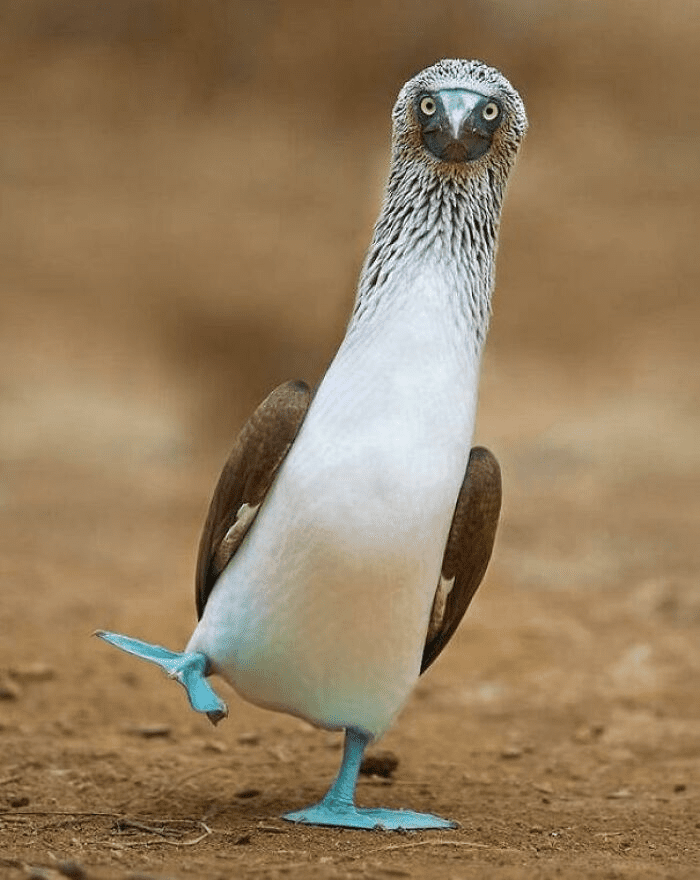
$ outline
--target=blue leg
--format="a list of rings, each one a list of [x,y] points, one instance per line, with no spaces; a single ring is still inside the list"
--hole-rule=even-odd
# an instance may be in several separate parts
[[[228,708],[213,690],[206,680],[209,664],[208,658],[201,652],[180,653],[119,634],[99,630],[94,633],[105,641],[126,652],[160,666],[169,676],[179,682],[185,688],[191,707],[196,711],[207,714],[212,723],[216,724],[228,715]]]
[[[456,823],[430,814],[423,814],[405,810],[373,809],[357,808],[354,803],[354,795],[362,757],[370,738],[359,730],[347,728],[343,758],[337,778],[323,799],[319,803],[282,816],[289,821],[304,824],[369,829],[392,830],[447,829],[457,828]]]

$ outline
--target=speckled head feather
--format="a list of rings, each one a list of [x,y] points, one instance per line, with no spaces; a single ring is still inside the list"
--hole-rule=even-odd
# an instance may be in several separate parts
[[[380,304],[389,302],[401,285],[402,274],[419,265],[439,266],[442,275],[450,275],[458,320],[466,319],[471,329],[469,337],[480,350],[488,328],[501,209],[507,180],[527,128],[527,118],[521,97],[500,72],[478,61],[442,60],[409,79],[400,92],[393,111],[392,162],[384,200],[361,276],[350,328],[380,313]],[[501,114],[497,123],[488,125],[478,158],[461,161],[440,160],[425,144],[425,134],[429,127],[418,115],[422,95],[440,100],[450,89],[472,94],[476,107],[484,107],[490,99],[498,103]]]
[[[420,72],[402,87],[393,110],[393,136],[392,140],[394,165],[398,162],[407,171],[406,164],[418,163],[423,172],[429,171],[441,178],[461,178],[484,172],[488,167],[496,171],[504,179],[510,171],[528,126],[524,104],[519,94],[499,71],[477,60],[444,59]],[[504,117],[494,133],[492,146],[484,156],[472,162],[446,162],[438,160],[425,148],[420,135],[420,121],[416,118],[415,99],[424,92],[434,92],[442,89],[467,89],[497,99],[503,109]]]

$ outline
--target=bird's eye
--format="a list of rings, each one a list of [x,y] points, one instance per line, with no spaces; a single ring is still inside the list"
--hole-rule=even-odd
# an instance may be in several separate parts
[[[421,110],[426,116],[430,116],[434,115],[437,109],[436,101],[431,97],[427,96],[421,99],[419,106]]]
[[[481,113],[482,117],[485,121],[491,121],[495,120],[498,116],[500,112],[500,107],[493,101],[489,101],[483,108]]]

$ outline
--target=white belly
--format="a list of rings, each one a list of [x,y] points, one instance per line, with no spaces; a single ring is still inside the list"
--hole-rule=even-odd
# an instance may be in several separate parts
[[[387,370],[392,341],[386,339],[375,364],[371,350],[362,359],[362,369],[347,370],[342,349],[320,387],[298,437],[244,543],[215,586],[187,650],[204,650],[217,670],[243,697],[261,706],[288,712],[327,728],[358,727],[377,737],[389,726],[417,680],[431,608],[456,500],[468,459],[474,415],[477,365],[458,358],[453,364],[427,363],[419,356],[420,369]]]

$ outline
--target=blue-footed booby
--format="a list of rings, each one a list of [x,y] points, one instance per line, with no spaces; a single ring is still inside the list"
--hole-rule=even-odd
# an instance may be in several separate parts
[[[485,448],[470,449],[474,427],[480,359],[488,328],[502,199],[528,121],[520,96],[498,71],[477,61],[443,60],[417,74],[402,87],[393,111],[392,161],[386,194],[360,278],[354,307],[343,342],[314,394],[301,382],[290,382],[271,393],[242,428],[216,487],[201,538],[196,575],[197,625],[184,651],[179,653],[118,634],[97,632],[105,641],[159,665],[185,686],[192,706],[216,723],[228,710],[206,680],[214,672],[253,704],[298,716],[322,728],[347,732],[339,775],[322,801],[284,816],[292,822],[362,828],[414,829],[455,827],[449,820],[408,810],[362,809],[353,802],[363,749],[389,728],[417,681],[450,640],[483,577],[492,551],[502,496],[497,460]]]

